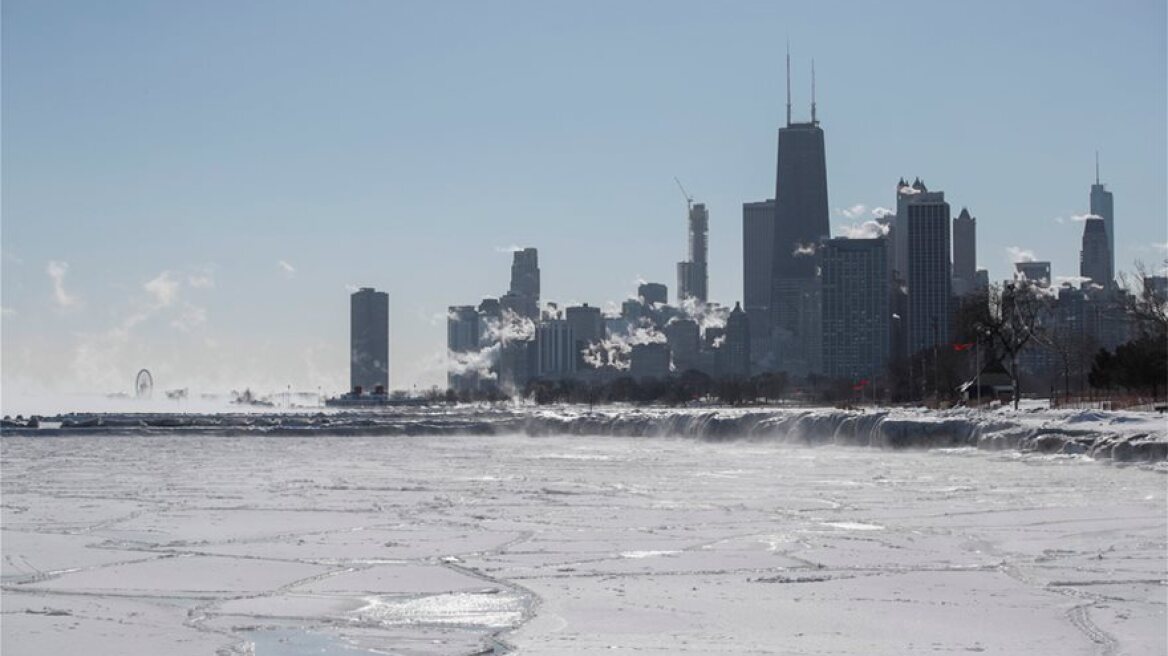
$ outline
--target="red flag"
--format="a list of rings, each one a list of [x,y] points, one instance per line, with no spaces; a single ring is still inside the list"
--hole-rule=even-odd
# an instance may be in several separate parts
[[[955,351],[965,351],[973,348],[975,343],[954,343],[953,347]]]
[[[862,391],[869,382],[868,379],[862,379],[852,387],[853,391]]]

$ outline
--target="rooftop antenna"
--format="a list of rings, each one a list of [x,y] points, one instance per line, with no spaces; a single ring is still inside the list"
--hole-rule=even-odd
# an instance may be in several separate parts
[[[811,122],[813,125],[817,124],[815,94],[815,72],[814,59],[812,59],[811,64]]]
[[[675,176],[675,181],[681,191],[687,202],[687,209],[692,212],[692,208],[694,200],[688,193],[678,178]]]
[[[1097,149],[1095,152],[1096,186],[1100,184],[1099,161],[1099,153]]]
[[[786,97],[787,101],[786,106],[786,125],[790,128],[791,122],[791,98],[790,75],[790,59],[789,38],[787,42],[786,59]]]

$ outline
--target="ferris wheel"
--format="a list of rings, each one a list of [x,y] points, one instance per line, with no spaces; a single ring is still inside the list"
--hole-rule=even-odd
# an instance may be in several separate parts
[[[148,399],[151,397],[153,388],[153,381],[151,373],[146,369],[141,369],[136,376],[135,387],[136,397]]]

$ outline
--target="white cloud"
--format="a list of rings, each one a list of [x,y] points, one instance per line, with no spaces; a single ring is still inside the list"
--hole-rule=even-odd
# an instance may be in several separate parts
[[[871,210],[872,216],[876,218],[883,218],[891,215],[895,215],[895,211],[891,209],[883,207],[876,207]]]
[[[1070,217],[1072,221],[1077,222],[1083,222],[1089,219],[1096,219],[1103,218],[1098,215],[1093,214],[1089,213],[1084,213],[1080,214],[1075,214]]]
[[[1168,252],[1168,242],[1152,242],[1150,245],[1153,249]]]
[[[816,251],[816,244],[797,244],[796,248],[793,250],[792,255],[796,257],[813,255]]]
[[[874,220],[869,220],[861,223],[843,226],[839,226],[838,230],[841,236],[851,239],[871,239],[885,236],[888,233],[889,227]]]
[[[1034,252],[1030,250],[1015,246],[1005,248],[1013,263],[1024,262],[1032,262],[1036,260]]]
[[[12,317],[18,315],[18,311],[12,308],[8,307],[0,306],[0,316],[8,317]]]
[[[181,282],[172,275],[171,271],[164,271],[155,278],[145,283],[142,287],[153,297],[156,307],[166,307],[172,305],[176,300]]]
[[[848,208],[837,209],[837,213],[849,219],[853,220],[865,215],[868,209],[866,205],[862,204],[856,204]]]
[[[494,250],[499,253],[510,253],[517,252],[523,250],[523,247],[519,246],[515,244],[512,244],[508,246],[496,246]]]
[[[75,306],[78,302],[77,298],[67,292],[64,286],[64,281],[70,267],[67,262],[54,260],[49,262],[46,271],[53,283],[53,297],[58,306],[65,308]]]
[[[282,260],[277,261],[277,265],[283,273],[287,278],[294,278],[296,271],[295,267],[286,261]]]

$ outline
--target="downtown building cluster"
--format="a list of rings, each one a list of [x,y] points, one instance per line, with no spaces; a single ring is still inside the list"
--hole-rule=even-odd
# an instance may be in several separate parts
[[[677,266],[677,304],[669,304],[667,285],[647,282],[613,314],[587,304],[564,308],[541,302],[538,255],[534,247],[515,251],[509,290],[500,297],[448,308],[448,388],[463,396],[490,391],[519,395],[534,381],[578,381],[603,384],[626,377],[640,381],[682,376],[695,371],[712,379],[742,379],[773,373],[813,384],[833,382],[862,394],[916,399],[938,391],[938,361],[943,352],[968,347],[968,326],[959,325],[962,303],[991,301],[989,272],[977,268],[977,220],[964,207],[955,217],[943,191],[931,189],[920,178],[895,184],[895,212],[886,211],[843,236],[831,237],[824,133],[816,113],[813,70],[810,120],[792,121],[788,62],[786,124],[779,128],[774,197],[742,205],[743,300],[731,310],[707,298],[709,209],[688,196],[688,254]],[[997,288],[1037,290],[1047,299],[1041,319],[1050,334],[1080,345],[1086,359],[1100,348],[1112,349],[1131,338],[1131,328],[1123,312],[1125,291],[1115,283],[1113,196],[1098,179],[1097,170],[1083,233],[1079,275],[1055,287],[1049,262],[1018,261],[1014,277]],[[1059,367],[1056,351],[1035,342],[1019,357],[1026,374],[1036,380],[1048,380]],[[971,375],[1001,368],[992,351],[976,358]],[[1165,278],[1153,276],[1139,282],[1164,294]]]

